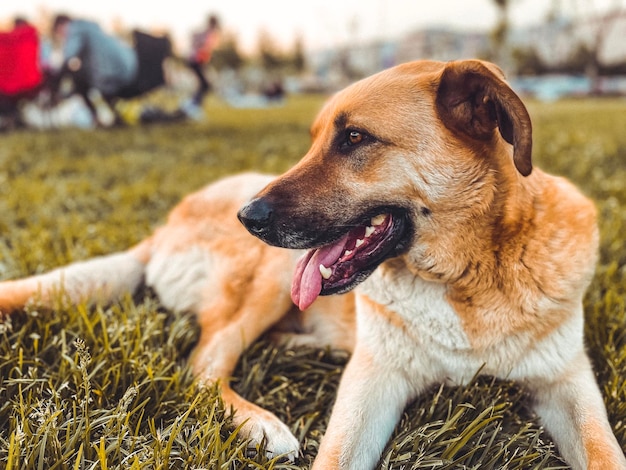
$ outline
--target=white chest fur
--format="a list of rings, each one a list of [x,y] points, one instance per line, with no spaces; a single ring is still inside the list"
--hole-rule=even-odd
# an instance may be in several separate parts
[[[459,317],[446,299],[446,285],[425,281],[406,270],[378,270],[358,288],[357,312],[358,340],[376,352],[377,360],[384,361],[390,367],[395,367],[406,372],[408,378],[419,388],[434,382],[448,381],[455,384],[463,384],[470,380],[479,372],[502,378],[521,379],[536,377],[547,377],[562,369],[582,348],[582,311],[574,313],[571,318],[546,337],[539,340],[524,332],[511,336],[504,336],[495,344],[487,349],[477,350],[473,348]],[[369,303],[362,295],[400,318],[402,322],[393,322],[368,307]]]

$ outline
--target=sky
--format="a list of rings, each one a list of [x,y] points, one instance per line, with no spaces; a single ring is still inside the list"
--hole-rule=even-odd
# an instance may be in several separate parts
[[[118,0],[0,0],[0,20],[8,20],[19,14],[33,20],[41,17],[42,8],[52,14],[63,12],[76,16],[99,21],[102,26],[108,29],[117,21],[130,28],[137,27],[149,30],[161,29],[169,31],[179,48],[186,48],[191,32],[202,27],[208,14],[213,12],[218,14],[225,29],[236,34],[240,46],[245,50],[252,50],[261,30],[267,31],[278,44],[291,45],[299,34],[307,48],[326,48],[349,42],[359,42],[383,38],[396,38],[410,31],[428,26],[452,26],[467,29],[492,29],[497,20],[497,11],[494,0],[253,0],[176,0],[172,1]],[[626,0],[512,0],[511,21],[518,26],[544,21],[551,4],[558,3],[563,9],[579,11],[602,11],[613,5],[624,5]]]

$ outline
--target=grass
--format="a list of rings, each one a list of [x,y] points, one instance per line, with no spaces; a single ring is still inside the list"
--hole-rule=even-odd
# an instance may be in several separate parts
[[[253,345],[241,360],[234,378],[235,389],[286,421],[301,442],[302,456],[294,465],[250,451],[226,418],[216,388],[198,388],[185,362],[198,334],[193,317],[167,313],[147,290],[111,306],[59,308],[52,312],[26,311],[0,326],[0,469],[154,469],[177,468],[210,469],[308,469],[325,429],[346,354],[327,350],[274,348],[264,339]],[[0,136],[0,278],[7,279],[43,271],[76,260],[124,249],[146,236],[184,195],[223,175],[250,169],[281,173],[298,160],[308,148],[308,127],[322,100],[316,97],[291,97],[285,107],[262,110],[235,110],[211,99],[206,122],[147,126],[113,130],[40,132],[22,131]],[[568,176],[598,203],[602,236],[601,257],[595,278],[585,300],[587,343],[618,440],[626,447],[626,262],[626,134],[623,129],[626,101],[582,101],[529,105],[535,126],[535,162],[548,171]],[[532,468],[565,468],[529,408],[529,397],[517,385],[481,376],[465,387],[434,387],[407,408],[380,462],[383,469]]]

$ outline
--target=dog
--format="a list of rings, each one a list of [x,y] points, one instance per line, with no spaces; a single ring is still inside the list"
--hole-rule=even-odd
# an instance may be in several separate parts
[[[303,313],[295,307],[290,298],[291,276],[298,256],[298,252],[268,246],[249,234],[236,218],[239,208],[272,180],[272,176],[247,173],[225,178],[187,196],[170,213],[166,223],[145,240],[126,251],[74,263],[43,274],[0,283],[0,312],[8,314],[31,304],[52,309],[60,303],[110,303],[145,284],[155,292],[163,306],[173,311],[191,312],[197,316],[201,336],[190,357],[191,369],[200,382],[219,382],[226,413],[233,411],[233,425],[241,426],[240,435],[249,439],[252,446],[264,445],[268,456],[284,455],[292,461],[297,457],[299,443],[288,427],[273,414],[244,399],[230,387],[229,380],[243,351],[268,330],[273,340],[288,345],[327,345],[336,349],[352,350],[354,342],[354,296],[323,297]]]
[[[479,373],[519,381],[533,394],[534,408],[565,460],[575,469],[625,469],[626,460],[608,422],[606,410],[583,343],[583,295],[593,276],[599,241],[594,204],[565,179],[546,174],[531,164],[532,128],[529,113],[495,64],[474,60],[448,62],[417,61],[390,68],[345,88],[326,103],[311,127],[312,145],[301,161],[262,190],[238,212],[239,218],[250,232],[272,246],[308,251],[297,264],[292,285],[292,299],[303,310],[321,296],[356,290],[357,328],[355,348],[341,379],[336,402],[313,469],[373,469],[406,404],[434,383],[465,384]]]

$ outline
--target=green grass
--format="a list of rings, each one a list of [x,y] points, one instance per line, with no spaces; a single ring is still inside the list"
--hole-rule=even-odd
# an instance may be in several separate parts
[[[294,466],[248,451],[225,415],[217,389],[197,387],[185,361],[199,333],[192,317],[167,313],[149,291],[114,305],[88,308],[83,305],[43,313],[31,309],[0,326],[0,469],[144,469],[187,468],[204,469],[308,468],[324,432],[346,354],[324,350],[274,348],[264,339],[253,345],[241,360],[234,379],[235,388],[288,423],[302,445],[302,456]],[[223,175],[245,170],[283,172],[302,156],[309,145],[308,126],[322,103],[319,97],[292,97],[285,107],[265,110],[235,110],[211,99],[206,122],[92,131],[17,132],[0,136],[0,279],[6,279],[41,272],[72,261],[127,248],[151,232],[184,195]],[[546,170],[567,176],[598,202],[602,237],[600,264],[585,301],[587,342],[618,440],[626,447],[626,251],[626,142],[624,101],[575,101],[549,104],[531,103],[530,109],[535,125],[535,162]],[[382,469],[448,468],[563,468],[547,435],[543,433],[529,407],[529,397],[516,385],[480,377],[465,387],[435,387],[407,408],[382,458]]]

